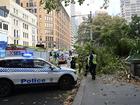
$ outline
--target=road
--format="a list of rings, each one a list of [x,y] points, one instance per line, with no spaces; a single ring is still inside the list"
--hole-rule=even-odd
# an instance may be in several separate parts
[[[48,86],[50,87],[40,87],[24,88],[20,88],[16,89],[10,97],[5,98],[1,98],[0,101],[0,105],[63,105],[64,97],[64,95],[68,92],[66,91],[62,91],[53,86],[54,87],[50,86],[52,87]]]

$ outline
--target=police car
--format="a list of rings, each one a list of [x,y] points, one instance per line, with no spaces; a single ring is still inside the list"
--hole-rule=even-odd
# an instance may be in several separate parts
[[[46,61],[40,58],[24,57],[5,57],[7,58],[0,59],[0,97],[3,97],[8,95],[11,93],[15,86],[20,85],[24,86],[29,85],[46,84],[51,83],[58,84],[61,89],[69,89],[73,87],[76,83],[77,80],[76,71],[72,69],[63,67],[57,67],[49,62]]]

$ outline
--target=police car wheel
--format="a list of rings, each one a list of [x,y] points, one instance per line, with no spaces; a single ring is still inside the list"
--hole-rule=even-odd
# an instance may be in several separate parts
[[[74,81],[72,77],[70,76],[63,76],[59,81],[59,85],[60,89],[67,90],[72,88]]]
[[[12,89],[12,87],[11,83],[5,80],[0,80],[0,97],[4,97],[9,95],[11,93]]]

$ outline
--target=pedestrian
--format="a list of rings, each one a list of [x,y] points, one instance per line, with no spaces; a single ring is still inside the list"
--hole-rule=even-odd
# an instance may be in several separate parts
[[[72,59],[70,63],[71,63],[71,68],[74,69],[76,68],[76,62],[74,57],[72,57]]]
[[[97,60],[96,62],[97,56],[93,50],[92,50],[88,58],[89,70],[92,76],[92,79],[95,80],[96,78],[96,70]]]
[[[72,52],[73,51],[69,50],[69,56],[72,56]]]

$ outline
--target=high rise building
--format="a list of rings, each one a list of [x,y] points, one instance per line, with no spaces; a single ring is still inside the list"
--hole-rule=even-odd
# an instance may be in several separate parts
[[[129,23],[131,20],[131,18],[132,16],[138,14],[136,15],[140,16],[140,0],[121,0],[121,13],[122,17],[124,17]]]
[[[78,27],[76,23],[76,19],[74,18],[76,18],[75,14],[76,16],[75,5],[76,4],[72,4],[70,5],[71,17],[71,29],[72,33],[71,31],[72,35],[71,34],[72,42],[71,40],[73,46],[76,41],[76,37],[78,36],[77,30],[78,32]]]
[[[23,8],[14,1],[16,0],[0,0],[0,6],[4,6],[9,10],[8,19],[9,23],[8,36],[8,44],[12,44],[26,46],[36,46],[37,38],[37,20],[36,16],[32,14],[28,11]]]
[[[38,20],[38,44],[44,44],[47,49],[54,49],[52,48],[61,49],[69,49],[70,47],[70,43],[71,39],[70,37],[71,33],[70,28],[70,18],[63,6],[61,5],[60,11],[52,11],[49,13],[42,7],[44,6],[40,4],[40,0],[19,0],[22,2],[20,3],[22,7],[27,8],[25,9],[36,15]]]

